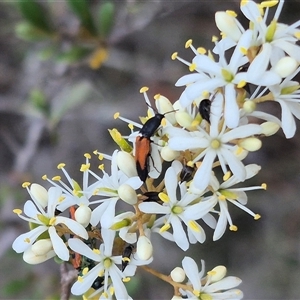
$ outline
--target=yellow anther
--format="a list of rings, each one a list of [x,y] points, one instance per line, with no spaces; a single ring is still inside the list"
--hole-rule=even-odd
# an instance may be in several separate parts
[[[61,176],[55,176],[51,179],[54,181],[60,181],[61,180]]]
[[[94,150],[93,153],[95,155],[97,155],[99,153],[98,150]]]
[[[92,251],[96,254],[100,254],[100,250],[95,248],[94,247]]]
[[[247,55],[248,51],[248,49],[244,47],[240,47],[240,50],[243,55]]]
[[[166,126],[166,123],[167,125],[166,119],[163,119],[161,122],[161,126],[164,126],[162,127]]]
[[[267,185],[268,184],[264,183],[262,184],[261,185],[262,189],[266,190],[267,189]]]
[[[213,141],[212,139],[210,146],[214,149],[218,149],[219,148],[221,144],[219,140],[215,139]]]
[[[200,228],[198,224],[198,223],[193,220],[190,220],[188,223],[189,228],[196,232],[200,232]]]
[[[82,271],[82,275],[86,275],[89,271],[88,267],[85,267]]]
[[[189,39],[185,44],[185,48],[189,48],[192,44],[192,39]]]
[[[126,257],[123,257],[122,260],[124,262],[130,262],[130,258]]]
[[[300,39],[300,32],[298,31],[294,33],[294,36],[298,39]]]
[[[216,36],[212,36],[212,42],[217,42],[218,41],[218,37]]]
[[[140,93],[144,93],[148,91],[150,89],[147,87],[143,87],[140,89]]]
[[[154,97],[155,100],[158,100],[161,96],[161,94],[156,94]]]
[[[202,96],[204,100],[205,99],[209,98],[209,91],[205,90],[202,92]]]
[[[161,227],[159,231],[161,233],[165,231],[166,231],[171,227],[169,223],[167,223]]]
[[[231,10],[226,10],[226,13],[231,16],[233,17],[237,17],[237,13],[235,11]]]
[[[63,169],[65,167],[65,163],[61,163],[57,165],[57,169]]]
[[[65,196],[60,196],[58,200],[59,203],[63,202],[65,200]]]
[[[161,191],[158,195],[158,196],[160,199],[161,200],[165,203],[168,203],[170,200],[167,194],[166,194],[162,192]]]
[[[200,295],[200,291],[196,290],[193,290],[193,294],[197,297],[201,296]]]
[[[133,130],[134,129],[134,125],[132,124],[128,124],[129,129]]]
[[[247,5],[249,1],[247,0],[241,0],[240,6],[241,5],[242,6]]]
[[[227,171],[223,176],[223,181],[227,181],[230,177],[231,176],[231,172],[229,171]]]
[[[113,117],[114,119],[118,119],[120,115],[120,113],[118,112],[116,112]]]
[[[130,277],[126,277],[122,279],[123,283],[124,281],[125,283],[130,281],[131,280]]]
[[[247,83],[245,80],[241,80],[237,85],[237,88],[243,88]]]
[[[268,1],[264,1],[259,4],[260,7],[264,8],[268,7],[269,8],[277,5],[279,1],[277,0],[272,0]]]
[[[51,226],[54,225],[56,221],[56,217],[52,217],[49,222],[50,227]]]
[[[254,219],[255,220],[259,220],[261,217],[261,215],[257,214],[255,214]]]
[[[104,170],[104,164],[100,164],[98,167],[98,169],[103,170]]]
[[[236,152],[235,150],[236,155],[239,155],[245,150],[241,147],[237,147]]]
[[[208,270],[207,275],[211,276],[216,275],[217,272],[212,270],[210,271],[209,272]]]
[[[206,54],[207,50],[203,47],[198,47],[197,50],[198,53],[203,55]]]
[[[47,175],[43,175],[42,178],[43,180],[47,180]]]
[[[18,215],[22,214],[22,210],[20,209],[13,209],[13,213],[14,213]]]
[[[194,167],[194,163],[191,161],[189,161],[185,164],[190,167]]]
[[[194,63],[193,63],[189,66],[189,70],[192,72],[196,70],[195,69],[197,68],[197,65]]]
[[[109,291],[110,295],[112,296],[115,292],[115,288],[112,286],[110,286]]]
[[[80,170],[82,172],[88,171],[90,167],[90,163],[86,164],[82,164]]]
[[[31,183],[29,182],[24,182],[22,185],[23,188],[25,188],[29,187]]]
[[[220,194],[219,196],[218,194],[218,199],[222,201],[226,200],[226,197],[224,195]]]
[[[176,60],[178,56],[178,52],[174,52],[171,56],[171,58],[172,60]]]
[[[238,227],[234,225],[232,225],[228,228],[232,231],[236,231],[235,232],[238,230]]]
[[[100,295],[102,296],[107,299],[108,299],[108,295],[107,292],[104,292]]]
[[[91,159],[91,155],[89,153],[85,153],[84,156],[85,158],[90,159]]]
[[[24,241],[24,242],[29,243],[30,243],[30,239],[29,238],[25,238]]]
[[[83,276],[78,276],[77,281],[78,279],[78,282],[82,283],[84,281],[82,277]]]
[[[104,155],[101,153],[97,153],[99,154],[98,157],[98,158],[100,161],[104,159]]]

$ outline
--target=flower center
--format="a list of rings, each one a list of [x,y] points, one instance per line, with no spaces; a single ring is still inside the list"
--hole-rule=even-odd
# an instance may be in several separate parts
[[[180,206],[175,206],[172,208],[172,212],[175,214],[181,214],[183,212],[183,208]]]
[[[103,265],[104,263],[104,268],[106,269],[110,268],[110,267],[112,264],[112,262],[110,258],[107,258],[105,259]]]
[[[267,42],[272,42],[274,37],[274,35],[276,31],[277,24],[276,20],[272,20],[270,24],[267,29],[266,35],[265,37]]]
[[[213,139],[211,142],[211,147],[214,149],[218,149],[219,148],[221,144],[219,140],[217,139]]]
[[[230,82],[234,79],[234,75],[232,73],[225,69],[222,69],[222,75],[224,79],[226,82]]]
[[[40,221],[47,226],[49,225],[50,221],[50,219],[43,215],[42,214],[38,214],[37,217],[39,221]]]

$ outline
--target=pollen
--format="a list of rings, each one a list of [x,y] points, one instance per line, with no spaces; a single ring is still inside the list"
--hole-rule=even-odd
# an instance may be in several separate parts
[[[104,155],[100,153],[97,154],[99,154],[98,157],[98,158],[100,161],[104,159]]]
[[[247,0],[241,0],[240,5],[243,6],[247,5],[249,1]]]
[[[30,239],[29,238],[25,238],[24,241],[24,242],[29,243],[30,243]]]
[[[248,49],[244,47],[240,47],[240,50],[242,54],[247,55],[248,51]]]
[[[85,158],[90,159],[91,159],[91,155],[89,153],[85,153],[84,156]]]
[[[192,39],[190,39],[185,43],[185,47],[186,49],[189,48],[192,44]]]
[[[232,172],[228,171],[224,174],[223,179],[225,181],[226,181],[231,177],[231,173]]]
[[[120,113],[118,112],[116,112],[113,117],[114,119],[118,119],[120,115]]]
[[[216,36],[212,36],[212,42],[217,42],[218,41],[218,37]]]
[[[131,280],[130,277],[126,277],[122,279],[123,283],[124,281],[125,283],[130,281]]]
[[[170,230],[170,226],[171,227],[169,223],[167,223],[161,227],[159,231],[161,233],[167,231],[169,228]]]
[[[31,183],[29,182],[24,182],[22,185],[23,188],[25,188],[29,187]]]
[[[189,66],[189,69],[192,73],[192,71],[196,71],[195,70],[197,67],[198,66],[194,63],[193,63]]]
[[[176,60],[178,56],[178,52],[174,52],[171,56],[171,58],[172,60]]]
[[[144,93],[148,91],[150,89],[147,87],[143,87],[140,89],[140,93]]]
[[[268,184],[264,183],[262,184],[261,185],[262,189],[266,190],[267,189],[267,185]]]
[[[196,232],[200,232],[200,229],[198,224],[194,220],[190,220],[188,223],[189,228]]]
[[[98,169],[103,170],[104,170],[104,164],[100,164],[98,167]]]
[[[96,254],[100,254],[100,250],[99,249],[95,249],[95,247],[92,251]]]
[[[165,203],[168,203],[170,200],[167,194],[166,194],[162,192],[158,194],[158,195],[160,199],[161,200]]]
[[[254,215],[254,220],[259,220],[261,217],[261,215],[257,214]]]
[[[244,88],[242,87],[246,86],[247,82],[245,80],[241,80],[237,85],[237,88]]]
[[[206,54],[207,50],[203,47],[198,47],[197,50],[198,53],[203,55]]]
[[[82,271],[82,275],[86,275],[87,274],[89,270],[88,267],[85,267]]]
[[[42,178],[43,180],[47,180],[47,175],[43,175]]]
[[[233,17],[237,17],[237,13],[235,11],[231,10],[226,10],[226,13],[231,16]]]
[[[57,165],[57,169],[63,169],[65,166],[65,164],[63,163],[61,163]]]
[[[14,213],[18,215],[22,214],[22,210],[20,209],[13,209],[13,213]]]
[[[128,124],[129,129],[133,130],[134,129],[134,125],[132,124]]]
[[[269,1],[264,1],[259,4],[259,6],[261,6],[263,8],[269,7],[267,8],[273,7],[277,5],[279,1],[277,0],[271,0]]]
[[[54,181],[60,181],[61,180],[61,176],[55,176],[51,179]]]
[[[229,228],[230,230],[236,232],[238,229],[238,227],[234,225],[231,225]]]
[[[90,167],[90,163],[86,164],[82,164],[80,170],[82,172],[88,171]]]

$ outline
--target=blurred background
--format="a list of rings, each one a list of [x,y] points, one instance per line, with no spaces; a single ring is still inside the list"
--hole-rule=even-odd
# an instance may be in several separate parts
[[[212,48],[211,36],[219,34],[214,22],[214,13],[219,10],[234,10],[239,13],[239,1],[211,1],[207,0],[189,1],[137,1],[133,0],[113,1],[19,1],[0,2],[0,299],[59,299],[59,266],[52,261],[36,266],[27,265],[10,247],[16,237],[27,230],[26,225],[11,211],[15,208],[22,208],[29,195],[20,185],[25,181],[36,182],[47,186],[41,178],[46,173],[50,178],[58,174],[57,163],[64,162],[69,173],[75,180],[81,181],[80,165],[84,162],[83,154],[97,149],[110,155],[116,147],[109,136],[107,128],[118,128],[122,133],[127,134],[127,124],[113,118],[113,114],[118,111],[123,116],[138,121],[138,116],[145,115],[147,109],[139,90],[142,86],[148,86],[151,97],[158,93],[168,97],[173,102],[177,100],[183,90],[174,86],[177,79],[188,72],[187,66],[170,59],[172,52],[178,51],[180,56],[190,61],[193,56],[192,52],[184,48],[185,42],[191,38],[194,45]],[[180,264],[184,256],[189,255],[200,260],[205,260],[207,271],[218,265],[225,265],[228,269],[228,274],[240,277],[244,281],[240,287],[247,299],[300,299],[300,220],[299,187],[300,177],[299,132],[292,140],[286,140],[280,131],[276,136],[264,140],[262,149],[249,157],[247,161],[261,164],[262,170],[250,184],[258,185],[265,181],[268,185],[268,191],[249,192],[249,208],[263,217],[258,221],[231,206],[233,222],[240,229],[236,232],[228,232],[217,242],[212,242],[212,231],[207,229],[207,240],[203,245],[197,244],[185,253],[155,234],[153,243],[160,245],[155,249],[153,267],[166,274]],[[130,295],[135,299],[169,299],[173,296],[172,288],[142,271],[138,272],[130,288]],[[300,1],[286,1],[279,21],[291,24],[300,18]],[[279,116],[281,109],[275,104],[263,104]]]

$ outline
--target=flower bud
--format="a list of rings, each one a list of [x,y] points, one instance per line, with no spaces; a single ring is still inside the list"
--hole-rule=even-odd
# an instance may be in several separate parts
[[[253,113],[251,112],[255,111],[256,107],[256,103],[254,101],[250,100],[246,100],[243,105],[243,108],[246,113]]]
[[[235,17],[234,17],[226,12],[222,11],[220,11],[215,14],[215,19],[216,25],[220,31],[224,33],[227,37],[228,36],[237,42],[241,36],[241,32],[237,25]]]
[[[175,113],[175,117],[177,122],[181,127],[188,128],[190,127],[193,121],[192,117],[186,112],[184,111],[178,111]]]
[[[185,280],[185,276],[186,276],[185,272],[181,267],[177,267],[175,268],[171,271],[170,275],[173,281],[177,282],[179,283],[184,281]]]
[[[276,123],[272,122],[267,121],[269,122],[265,122],[260,125],[262,129],[262,134],[266,135],[264,136],[269,136],[273,135],[278,131],[280,127],[281,126]]]
[[[215,282],[219,281],[225,277],[227,271],[226,267],[222,266],[217,266],[211,270],[211,271],[207,273],[210,275],[211,275],[211,282]]]
[[[176,112],[172,112],[174,109],[172,104],[169,100],[169,99],[164,96],[160,95],[156,95],[154,98],[156,99],[156,105],[158,112],[162,114],[166,114],[165,117],[172,125],[176,124],[175,113]]]
[[[75,220],[79,223],[84,227],[87,227],[90,222],[91,216],[91,210],[88,206],[84,205],[81,205],[76,209],[75,214]]]
[[[117,164],[119,168],[124,174],[130,178],[131,177],[137,176],[136,165],[135,161],[132,155],[131,155],[127,152],[122,151],[118,151],[117,156]]]
[[[131,205],[133,205],[137,203],[137,196],[135,191],[131,186],[126,184],[122,184],[118,189],[118,194],[121,199],[127,203]]]
[[[43,239],[37,241],[23,253],[23,259],[26,263],[31,264],[38,264],[43,262],[55,256],[56,255],[52,247],[52,243],[50,239]]]
[[[276,64],[273,69],[275,73],[277,73],[280,77],[284,78],[290,75],[296,70],[298,66],[298,62],[293,58],[288,56],[281,58]]]
[[[49,251],[53,249],[51,240],[49,239],[42,239],[37,241],[31,246],[31,248],[32,252],[36,255],[39,256],[47,254]]]
[[[140,259],[145,261],[151,258],[153,253],[153,247],[151,241],[145,236],[141,236],[138,238],[137,245],[137,254]]]
[[[36,201],[44,208],[48,205],[48,191],[42,186],[38,184],[34,183],[30,186],[30,191]]]
[[[250,138],[243,139],[243,140],[239,142],[239,146],[251,152],[259,150],[261,148],[262,144],[261,140],[258,140],[260,139],[254,137],[250,137]]]
[[[166,146],[162,148],[161,152],[161,156],[164,160],[169,162],[172,161],[180,156],[180,152],[178,151],[173,150],[171,149],[167,146]]]

